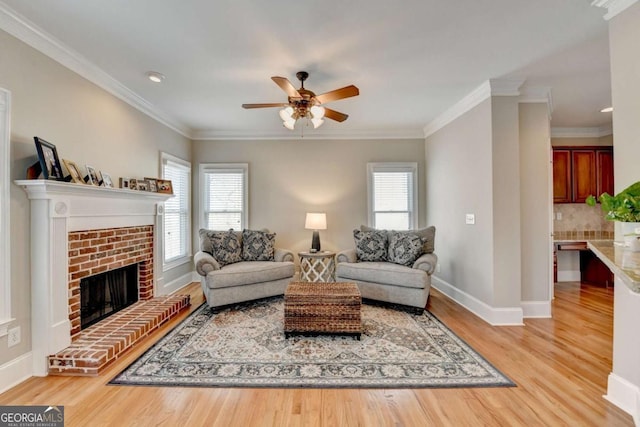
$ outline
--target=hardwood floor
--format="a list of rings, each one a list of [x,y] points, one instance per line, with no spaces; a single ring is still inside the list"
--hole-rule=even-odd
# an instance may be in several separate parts
[[[187,315],[182,315],[168,324],[95,378],[61,377],[31,378],[0,396],[0,405],[20,404],[65,405],[66,426],[146,426],[150,425],[215,426],[492,426],[633,426],[631,417],[605,400],[607,377],[611,370],[613,290],[575,283],[556,285],[556,298],[553,304],[554,319],[526,319],[526,326],[492,327],[433,289],[429,300],[428,309],[518,385],[513,388],[422,389],[253,389],[171,388],[112,386],[105,384]],[[192,295],[192,310],[204,300],[198,283],[187,288]]]

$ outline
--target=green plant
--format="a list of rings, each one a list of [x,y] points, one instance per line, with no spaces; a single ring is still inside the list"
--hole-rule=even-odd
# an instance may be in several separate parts
[[[603,193],[598,199],[601,204],[601,208],[606,214],[605,219],[613,221],[628,222],[640,222],[640,182],[636,182],[613,197],[607,193]],[[595,206],[597,200],[592,194],[586,199],[586,203],[591,206]]]

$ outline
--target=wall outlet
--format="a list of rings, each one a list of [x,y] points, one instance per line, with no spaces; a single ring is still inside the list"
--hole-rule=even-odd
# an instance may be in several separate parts
[[[467,213],[465,216],[465,222],[467,225],[471,225],[475,224],[475,214]]]
[[[556,219],[558,220],[562,220],[562,212],[557,212],[556,215]]]
[[[8,330],[8,347],[12,347],[20,343],[21,341],[21,328],[18,326],[16,327]]]

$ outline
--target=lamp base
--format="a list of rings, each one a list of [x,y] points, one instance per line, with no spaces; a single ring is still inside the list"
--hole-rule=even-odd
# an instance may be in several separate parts
[[[312,238],[311,253],[320,252],[321,247],[320,242],[319,232],[315,229],[313,232]]]

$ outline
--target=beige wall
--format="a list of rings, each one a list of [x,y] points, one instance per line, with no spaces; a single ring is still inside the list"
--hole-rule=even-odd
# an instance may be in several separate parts
[[[491,114],[492,130],[492,161],[491,165],[493,176],[493,246],[494,256],[493,261],[494,281],[493,298],[490,305],[494,307],[512,307],[520,305],[521,259],[520,233],[521,229],[520,206],[520,157],[518,103],[517,97],[511,96],[499,96],[491,98],[492,110]]]
[[[1,58],[0,63],[0,86],[12,92],[11,153],[11,180],[24,179],[26,168],[37,160],[33,136],[39,136],[55,144],[61,158],[73,160],[84,169],[85,163],[107,172],[116,180],[121,176],[157,176],[159,172],[159,151],[165,151],[190,161],[190,141],[145,115],[4,32],[0,31]],[[21,326],[22,343],[7,350],[6,337],[0,339],[0,365],[30,350],[30,246],[29,201],[21,188],[11,185],[11,271],[12,315],[17,319],[13,324]]]
[[[366,166],[368,162],[418,162],[419,225],[424,226],[425,199],[424,192],[424,140],[311,140],[302,139],[281,141],[194,141],[192,156],[194,160],[194,199],[198,197],[198,163],[249,163],[249,227],[254,229],[267,228],[277,233],[276,245],[298,252],[310,248],[312,231],[304,229],[305,213],[318,211],[326,212],[328,229],[320,232],[322,248],[328,250],[341,250],[353,247],[353,229],[367,223],[367,171]],[[194,232],[199,228],[198,220],[194,218]],[[196,248],[198,241],[194,233],[194,241]]]
[[[640,179],[640,170],[638,161],[640,157],[640,85],[639,73],[640,67],[640,55],[638,55],[638,42],[640,38],[640,2],[635,4],[612,19],[609,24],[609,31],[612,85],[614,145],[614,174],[616,191],[620,191]],[[636,422],[640,417],[640,347],[637,330],[640,323],[640,294],[632,292],[616,279],[614,302],[614,315],[613,374],[635,387],[635,399],[626,392],[627,397],[635,403]]]
[[[550,301],[550,231],[550,206],[552,197],[550,183],[549,115],[547,104],[535,103],[521,103],[519,107],[520,165],[520,182],[521,242],[522,276],[521,297],[523,301]]]
[[[427,222],[436,226],[436,251],[442,271],[435,273],[438,277],[462,291],[490,305],[493,301],[493,205],[491,100],[486,100],[465,114],[427,138],[426,142]],[[476,225],[465,225],[465,213],[475,213]]]

